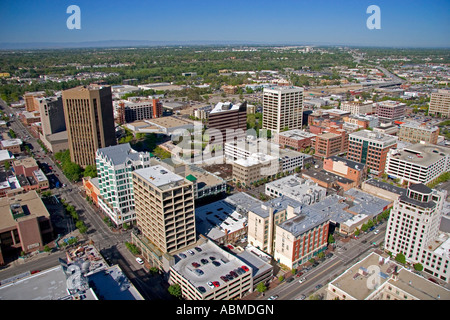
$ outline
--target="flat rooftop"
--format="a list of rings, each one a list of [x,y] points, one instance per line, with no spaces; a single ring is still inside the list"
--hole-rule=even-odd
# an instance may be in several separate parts
[[[278,133],[279,136],[283,136],[291,139],[298,140],[315,137],[317,135],[312,133],[298,129],[293,129],[291,130],[290,130]]]
[[[220,200],[200,207],[195,208],[196,224],[196,231],[213,240],[219,239],[227,234],[243,229],[247,223],[247,216],[237,212],[237,207],[223,200]]]
[[[382,143],[382,144],[386,143],[387,145],[394,144],[398,141],[397,140],[396,138],[390,135],[379,132],[372,131],[368,130],[362,130],[356,132],[350,133],[349,138],[353,138],[372,141],[378,143]]]
[[[202,252],[192,249],[191,251],[195,254],[191,255],[187,250],[185,250],[174,255],[175,263],[172,268],[186,279],[192,285],[196,287],[203,287],[206,291],[205,295],[214,290],[208,286],[208,282],[218,281],[222,285],[225,283],[219,277],[228,274],[235,269],[244,265],[251,269],[251,266],[250,266],[231,254],[222,249],[209,241],[207,241],[197,246]],[[191,263],[198,263],[200,267],[194,267]],[[208,263],[204,264],[200,260],[206,259]],[[201,274],[196,272],[195,270],[201,270]],[[212,261],[216,261],[218,265],[213,264]],[[183,258],[181,254],[185,254],[186,258]]]
[[[235,111],[240,109],[241,104],[234,104],[230,102],[218,102],[215,106],[210,112],[210,114],[212,114],[230,111]]]
[[[404,148],[400,150],[398,149],[390,151],[390,156],[395,159],[408,162],[422,166],[428,166],[432,165],[440,160],[445,157],[450,157],[450,151],[448,148],[426,143],[418,143]]]
[[[343,193],[349,199],[351,199],[352,205],[348,210],[356,214],[366,214],[372,216],[377,215],[384,211],[391,203],[391,201],[388,201],[370,194],[355,188],[353,188]]]
[[[173,173],[164,167],[160,165],[157,165],[146,168],[140,169],[134,171],[134,173],[138,175],[144,179],[150,184],[159,188],[166,185],[176,183],[184,180],[184,178],[178,175]]]

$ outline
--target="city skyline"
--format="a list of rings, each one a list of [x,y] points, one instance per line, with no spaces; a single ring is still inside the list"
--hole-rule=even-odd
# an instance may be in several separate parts
[[[450,3],[446,1],[398,1],[394,2],[380,1],[346,1],[344,5],[339,2],[325,0],[317,2],[295,1],[285,1],[279,6],[267,1],[223,2],[202,0],[191,2],[173,1],[157,3],[133,1],[124,3],[99,1],[92,3],[82,0],[75,3],[71,1],[49,1],[41,2],[27,1],[15,2],[9,1],[3,4],[4,14],[1,24],[2,30],[9,30],[0,34],[0,43],[3,49],[25,47],[30,49],[34,47],[101,45],[106,46],[168,44],[278,44],[416,47],[450,47],[450,41],[447,36],[450,30],[448,15]],[[366,11],[370,5],[377,5],[380,9],[381,29],[368,29],[366,23],[370,16]],[[65,11],[72,5],[77,5],[80,9],[80,29],[68,29],[67,21],[71,15]]]

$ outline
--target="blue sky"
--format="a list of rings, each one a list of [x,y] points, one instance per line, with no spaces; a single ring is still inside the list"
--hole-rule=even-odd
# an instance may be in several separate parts
[[[0,42],[72,42],[110,40],[198,41],[246,41],[270,43],[338,44],[378,46],[450,47],[450,0],[413,0],[409,1],[401,0],[386,1],[374,0],[320,0],[312,1],[296,0],[260,1],[250,0],[208,0],[124,0],[120,1],[110,0],[1,0],[0,25]],[[381,30],[369,30],[366,26],[366,21],[371,15],[366,13],[367,6],[374,4],[381,8]],[[66,26],[66,21],[70,15],[66,13],[67,7],[73,4],[81,8],[81,30],[69,30]]]

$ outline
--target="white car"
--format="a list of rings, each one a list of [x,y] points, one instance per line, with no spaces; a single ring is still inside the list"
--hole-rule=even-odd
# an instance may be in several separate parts
[[[139,264],[144,264],[144,261],[139,257],[137,257],[136,260]]]
[[[303,278],[299,279],[299,283],[303,283],[306,279],[306,277],[301,277]]]
[[[378,234],[379,232],[378,228],[377,230],[374,231],[374,234]]]

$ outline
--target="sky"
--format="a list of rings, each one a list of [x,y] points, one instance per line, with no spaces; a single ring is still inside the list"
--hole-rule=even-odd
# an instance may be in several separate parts
[[[253,43],[337,45],[415,47],[450,47],[450,0],[369,0],[280,0],[276,1],[254,0],[121,0],[0,0],[0,43],[54,42],[53,43],[119,40],[178,41],[187,42],[192,41],[231,42],[235,41]],[[371,15],[365,12],[370,5],[377,5],[380,9],[381,29],[367,29],[366,22]],[[71,14],[66,12],[69,5],[77,5],[80,9],[80,21],[81,29],[68,29],[66,23]]]

